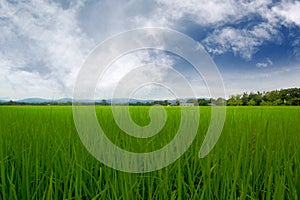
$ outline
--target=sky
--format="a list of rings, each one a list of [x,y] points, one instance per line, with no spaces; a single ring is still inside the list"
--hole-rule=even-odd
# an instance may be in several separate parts
[[[41,0],[0,0],[0,99],[18,99],[34,97],[57,99],[65,97],[72,97],[76,79],[84,62],[97,46],[113,36],[132,29],[151,27],[161,27],[175,30],[185,34],[201,44],[213,60],[217,67],[223,80],[226,97],[232,94],[247,92],[265,91],[284,88],[300,87],[300,1],[242,0],[212,0],[208,1],[200,0],[112,0],[80,0],[76,1],[66,0],[45,1]],[[123,56],[111,64],[104,77],[99,83],[95,92],[95,98],[110,98],[114,89],[118,83],[127,84],[121,81],[129,73],[139,81],[150,77],[155,81],[172,83],[170,87],[179,88],[183,85],[176,79],[174,69],[188,79],[195,88],[197,97],[209,97],[210,93],[205,86],[205,78],[193,72],[193,66],[178,56],[163,51],[153,50],[140,50]],[[132,92],[132,97],[146,99],[175,98],[172,89],[165,88],[161,85],[146,85]],[[134,70],[138,66],[149,66],[138,70]]]

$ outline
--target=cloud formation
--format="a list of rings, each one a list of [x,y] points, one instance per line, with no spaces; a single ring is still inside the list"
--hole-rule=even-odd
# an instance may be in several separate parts
[[[299,12],[300,3],[297,1],[282,1],[274,4],[272,0],[247,1],[241,0],[236,1],[232,0],[227,1],[213,0],[200,2],[196,0],[181,1],[179,0],[155,0],[158,5],[150,17],[140,16],[136,18],[139,23],[154,26],[169,26],[179,30],[183,24],[179,22],[183,20],[188,20],[192,21],[198,25],[200,29],[210,28],[212,32],[207,34],[205,38],[201,41],[210,53],[219,55],[227,52],[231,52],[247,60],[251,59],[261,45],[267,42],[280,42],[282,36],[280,32],[281,26],[289,26],[292,24],[299,26],[299,22],[300,16]]]
[[[35,0],[31,1],[17,1],[15,2],[1,1],[0,32],[0,45],[1,47],[0,56],[1,70],[5,77],[0,81],[8,87],[3,88],[2,92],[14,96],[14,89],[22,92],[18,96],[35,91],[36,95],[45,95],[49,96],[56,95],[50,88],[61,90],[58,92],[66,92],[72,89],[72,80],[84,59],[91,46],[92,41],[86,37],[84,33],[77,24],[77,13],[82,5],[79,3],[72,3],[68,9],[63,9],[60,4],[48,1],[41,1]],[[47,95],[48,92],[52,93]]]
[[[298,26],[300,26],[300,11],[299,13],[300,7],[300,2],[298,1],[286,1],[282,2],[278,5],[273,7],[272,10],[274,12],[285,20],[283,21],[288,24],[293,23]]]
[[[260,62],[255,65],[259,68],[265,68],[269,66],[273,65],[273,63],[270,58],[266,58],[264,62]]]
[[[131,29],[145,27],[162,26],[189,33],[188,21],[198,30],[206,30],[200,37],[199,41],[211,55],[217,55],[231,53],[247,61],[251,61],[255,53],[259,51],[261,46],[267,43],[280,43],[285,36],[281,31],[281,27],[291,28],[300,26],[300,1],[284,1],[275,2],[271,0],[262,0],[252,1],[240,0],[236,1],[232,0],[225,1],[217,0],[206,1],[190,0],[183,1],[179,0],[147,0],[143,1],[133,0],[124,2],[120,0],[112,1],[107,0],[97,1],[80,0],[76,1],[41,1],[37,0],[21,1],[14,1],[2,0],[0,6],[0,96],[19,98],[37,96],[55,98],[71,96],[75,80],[81,65],[91,50],[99,43],[115,34]],[[152,57],[148,52],[125,57],[117,62],[118,68],[110,72],[110,78],[106,81],[107,89],[104,93],[109,93],[113,84],[132,69],[133,65],[149,63],[154,57],[160,64],[174,66],[174,60],[163,53],[160,58],[156,56]],[[267,68],[274,63],[268,58],[263,58],[254,62],[258,68]],[[293,42],[291,52],[297,58],[300,54],[299,39]],[[163,70],[157,70],[157,76],[167,79],[168,72]]]

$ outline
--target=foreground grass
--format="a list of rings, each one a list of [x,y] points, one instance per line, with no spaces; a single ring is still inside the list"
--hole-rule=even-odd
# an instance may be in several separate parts
[[[228,107],[226,122],[219,141],[211,153],[203,159],[198,158],[198,152],[209,124],[210,114],[210,107],[200,107],[201,114],[200,125],[197,138],[187,152],[178,160],[164,169],[149,173],[141,174],[134,174],[119,172],[103,165],[89,154],[78,137],[73,120],[71,107],[14,107],[0,107],[0,199],[167,199],[300,199],[300,107]],[[123,133],[115,124],[112,118],[110,107],[97,107],[97,115],[102,127],[114,143],[130,151],[141,152],[151,151],[168,143],[176,133],[180,121],[179,108],[173,107],[166,108],[169,118],[163,130],[149,140],[143,139],[135,139]],[[131,107],[131,114],[134,120],[142,126],[150,122],[147,113],[148,107]]]

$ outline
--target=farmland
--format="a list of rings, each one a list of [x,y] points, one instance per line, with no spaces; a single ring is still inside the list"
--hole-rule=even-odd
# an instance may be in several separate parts
[[[200,107],[200,124],[196,138],[189,149],[175,162],[160,170],[142,174],[126,173],[109,168],[94,158],[85,148],[78,135],[74,124],[71,106],[1,106],[0,111],[0,199],[197,199],[300,199],[300,107],[228,107],[226,120],[220,139],[209,155],[202,159],[198,159],[198,153],[209,125],[210,119],[210,107]],[[114,120],[109,106],[98,106],[96,112],[101,126],[109,139],[122,148],[134,152],[149,152],[162,147],[172,140],[179,126],[180,118],[180,107],[165,107],[168,118],[164,127],[157,135],[147,139],[138,139],[127,135],[119,129]],[[149,123],[148,107],[144,106],[130,107],[132,119],[139,125],[145,125]]]

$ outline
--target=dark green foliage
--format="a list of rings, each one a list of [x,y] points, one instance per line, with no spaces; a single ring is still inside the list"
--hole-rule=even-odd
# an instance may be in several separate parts
[[[208,100],[204,99],[198,99],[198,105],[201,106],[207,106],[209,102]]]
[[[299,99],[300,97],[300,88],[291,88],[287,89],[284,89],[271,91],[262,93],[260,92],[254,93],[252,92],[249,94],[245,92],[243,95],[237,94],[239,95],[231,95],[229,99],[227,100],[227,104],[230,106],[249,105],[254,106],[252,105],[270,106],[291,105],[300,105]]]
[[[295,105],[299,106],[300,104],[300,98],[293,98],[291,100],[290,99],[291,105]]]

